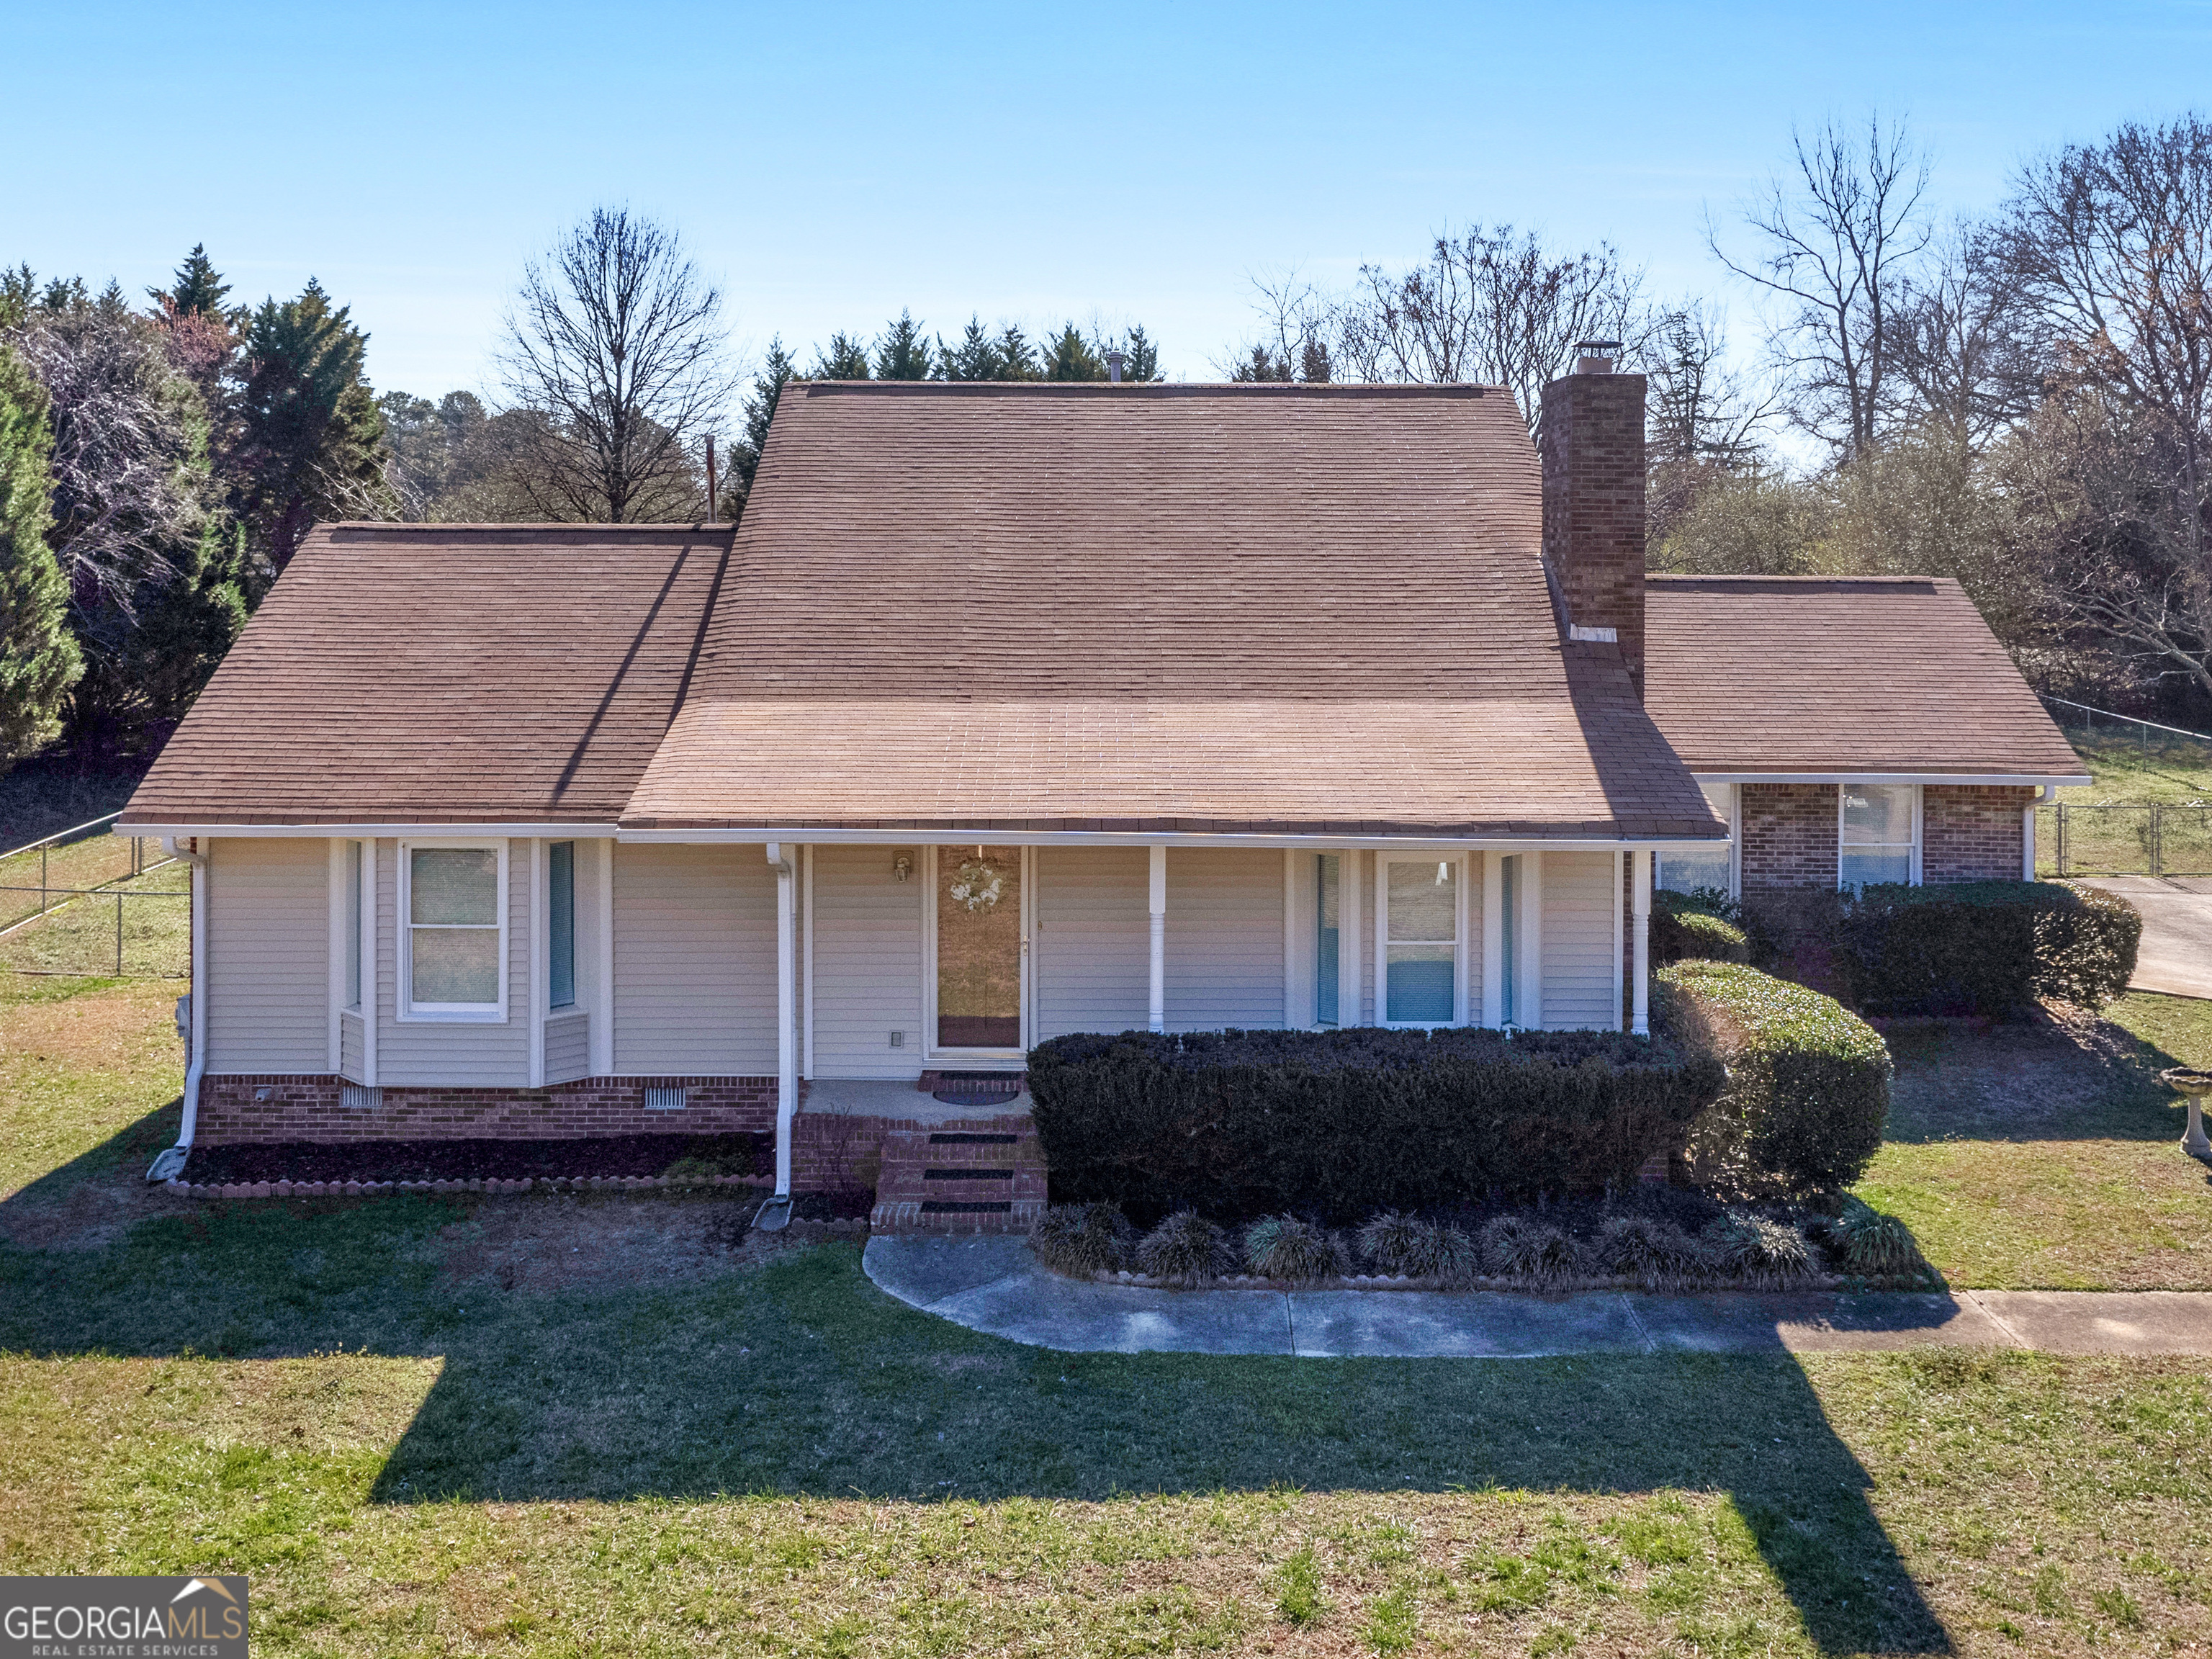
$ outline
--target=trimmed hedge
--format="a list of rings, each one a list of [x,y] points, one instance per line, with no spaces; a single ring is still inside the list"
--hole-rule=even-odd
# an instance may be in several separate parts
[[[1717,1058],[1664,1041],[1597,1031],[1504,1033],[1467,1027],[1431,1031],[1363,1028],[1329,1032],[1274,1031],[1065,1036],[1041,1044],[1029,1057],[1029,1087],[1057,1202],[1109,1199],[1142,1207],[1191,1206],[1220,1215],[1318,1210],[1339,1215],[1456,1200],[1500,1189],[1516,1194],[1595,1190],[1630,1185],[1650,1152],[1678,1144],[1691,1121],[1719,1095],[1725,1077]]]
[[[1741,963],[1750,960],[1750,939],[1745,930],[1692,896],[1662,890],[1654,892],[1649,926],[1649,943],[1652,963],[1662,965],[1688,958]]]
[[[1703,1184],[1803,1193],[1840,1189],[1859,1178],[1881,1143],[1889,1103],[1892,1060],[1881,1035],[1830,997],[1740,964],[1687,961],[1653,975],[1660,1014],[1685,1042],[1717,1054],[1727,1063],[1726,1091],[1692,1127],[1687,1153],[1692,1176]]]
[[[2134,969],[2142,929],[2141,915],[2124,899],[2069,883],[1990,881],[1924,886],[1872,885],[1847,904],[1838,928],[1838,952],[1855,999],[1865,1012],[1881,1016],[1975,1014],[1999,1018],[2014,1016],[2039,995],[2097,1008],[2123,994]]]

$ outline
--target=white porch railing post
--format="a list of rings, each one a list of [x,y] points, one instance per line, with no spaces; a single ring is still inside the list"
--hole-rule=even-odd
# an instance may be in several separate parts
[[[1149,981],[1148,1028],[1152,1032],[1164,1031],[1164,934],[1167,886],[1166,878],[1166,847],[1157,843],[1149,848]]]
[[[1652,879],[1652,852],[1647,848],[1632,852],[1632,1034],[1649,1036],[1649,940]]]

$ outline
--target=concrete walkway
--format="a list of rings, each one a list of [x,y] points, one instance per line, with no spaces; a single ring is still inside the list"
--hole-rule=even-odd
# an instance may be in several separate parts
[[[866,1245],[863,1267],[874,1283],[902,1302],[975,1331],[1060,1351],[1401,1358],[1516,1358],[1658,1352],[1815,1352],[1969,1345],[2069,1354],[2212,1355],[2212,1292],[1718,1293],[1676,1296],[1601,1292],[1548,1298],[1492,1292],[1206,1291],[1179,1291],[1073,1281],[1042,1269],[1021,1237],[874,1238]]]
[[[2082,883],[2127,898],[2142,914],[2144,927],[2136,971],[2130,983],[2131,989],[2212,999],[2212,877],[2104,877]]]

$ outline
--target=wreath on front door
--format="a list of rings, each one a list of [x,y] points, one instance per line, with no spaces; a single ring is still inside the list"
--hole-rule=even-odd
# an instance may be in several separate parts
[[[956,881],[950,889],[951,896],[973,913],[991,910],[1000,902],[1003,893],[1003,876],[988,863],[978,860],[963,861],[957,870]]]

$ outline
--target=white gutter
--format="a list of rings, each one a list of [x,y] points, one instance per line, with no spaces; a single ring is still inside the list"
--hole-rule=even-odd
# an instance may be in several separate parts
[[[207,915],[208,876],[206,856],[195,848],[188,850],[176,836],[163,837],[166,852],[188,861],[191,867],[190,991],[187,996],[187,1067],[183,1086],[180,1131],[176,1144],[160,1153],[146,1174],[149,1182],[166,1182],[181,1174],[194,1140],[199,1095],[206,1065],[207,1044]]]
[[[1318,851],[1379,850],[1402,852],[1488,850],[1504,853],[1560,851],[1615,851],[1635,847],[1662,850],[1724,845],[1725,836],[1671,836],[1449,837],[1383,835],[1347,837],[1340,832],[1285,833],[1025,830],[987,825],[910,827],[863,830],[787,825],[743,828],[624,829],[616,837],[623,844],[733,844],[771,846],[797,834],[813,844],[903,846],[971,845],[980,841],[1002,845],[1146,848],[1169,847],[1273,849],[1310,847]]]
[[[798,1097],[795,990],[796,945],[793,908],[794,866],[785,846],[772,841],[763,849],[776,881],[778,1050],[778,1079],[775,1193],[757,1211],[754,1224],[763,1231],[781,1231],[789,1223],[792,1203],[792,1135]]]
[[[1820,783],[1909,784],[1982,787],[2087,787],[2094,781],[2087,774],[1978,774],[1869,770],[1856,772],[1799,772],[1711,770],[1692,768],[1692,776],[1701,783]]]

